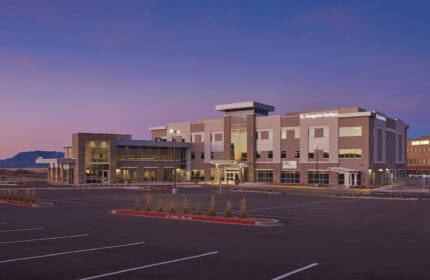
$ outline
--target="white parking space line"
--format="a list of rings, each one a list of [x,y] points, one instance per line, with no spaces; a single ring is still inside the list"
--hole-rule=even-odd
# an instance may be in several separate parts
[[[194,259],[212,255],[220,253],[218,251],[214,251],[212,252],[206,253],[178,259],[171,260],[163,262],[146,265],[138,267],[135,267],[118,271],[108,273],[104,274],[96,275],[79,279],[80,280],[88,280],[101,278],[110,276],[124,273],[139,270],[163,265],[168,264]]]
[[[309,269],[318,265],[318,263],[314,263],[309,265],[292,271],[276,277],[271,279],[272,280],[278,280],[286,278],[292,275],[296,274],[305,270]]]
[[[0,264],[4,263],[8,263],[27,260],[43,258],[56,256],[72,254],[87,252],[94,251],[109,249],[117,248],[134,246],[143,244],[145,242],[136,242],[134,243],[124,244],[95,248],[85,249],[70,251],[55,253],[44,255],[35,256],[12,259],[9,259],[0,261]]]
[[[18,229],[4,230],[0,231],[0,233],[14,232],[29,231],[43,230],[43,228],[42,227],[38,227],[36,228],[28,228]]]
[[[82,234],[78,235],[61,236],[57,236],[46,238],[33,239],[21,240],[12,241],[0,242],[0,245],[5,244],[23,243],[40,241],[51,240],[65,239],[72,238],[85,237],[89,235],[87,234]]]

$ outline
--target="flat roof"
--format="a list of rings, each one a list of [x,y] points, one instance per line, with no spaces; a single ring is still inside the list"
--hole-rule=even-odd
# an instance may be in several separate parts
[[[170,141],[165,141],[145,140],[122,140],[122,139],[117,141],[117,145],[120,146],[130,146],[151,147],[164,147],[173,148],[174,144],[174,142]],[[191,144],[187,142],[176,142],[176,148],[190,148]]]
[[[245,102],[233,103],[217,105],[216,104],[215,109],[218,111],[233,111],[251,109],[255,109],[260,111],[269,112],[273,112],[275,108],[274,107],[274,106],[261,103],[253,101],[247,101]]]

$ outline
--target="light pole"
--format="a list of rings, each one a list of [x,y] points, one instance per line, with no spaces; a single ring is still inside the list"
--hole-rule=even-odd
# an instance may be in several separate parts
[[[318,146],[316,143],[314,146],[314,152],[316,157],[316,161],[317,177],[317,185],[318,187],[320,183],[319,168],[319,164],[318,159],[319,161],[318,152]]]
[[[124,178],[124,184],[127,185],[128,181],[128,176],[127,172],[128,168],[128,163],[129,151],[129,147],[130,146],[126,145],[126,152],[125,167],[124,174],[125,172],[124,176],[125,180]]]
[[[177,133],[181,133],[180,132],[179,130],[170,129],[170,133],[173,134],[172,139],[173,143],[174,159],[173,179],[173,183],[172,194],[177,194],[178,192],[177,188],[176,187],[176,137]]]

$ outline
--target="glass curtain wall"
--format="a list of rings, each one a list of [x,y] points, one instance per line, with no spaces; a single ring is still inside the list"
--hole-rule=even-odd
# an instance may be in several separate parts
[[[225,114],[232,116],[231,117],[231,159],[241,161],[247,161],[247,115],[254,112],[251,110],[247,110],[245,111],[229,112]]]
[[[85,183],[109,183],[109,164],[110,158],[109,153],[110,147],[108,142],[104,141],[88,141],[85,146]]]

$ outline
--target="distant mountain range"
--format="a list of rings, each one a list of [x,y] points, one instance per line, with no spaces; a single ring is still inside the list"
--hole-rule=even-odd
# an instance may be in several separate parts
[[[29,152],[23,152],[19,153],[13,157],[8,159],[0,160],[0,168],[43,168],[47,167],[47,164],[36,164],[35,162],[37,157],[50,158],[60,158],[64,157],[64,153],[60,152],[50,151],[31,151]]]

